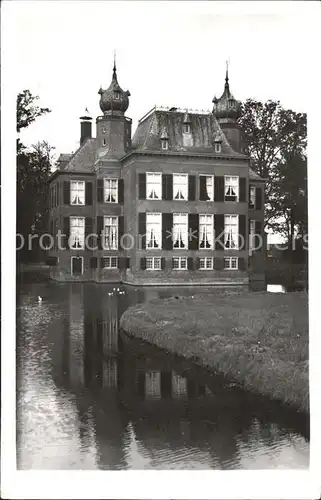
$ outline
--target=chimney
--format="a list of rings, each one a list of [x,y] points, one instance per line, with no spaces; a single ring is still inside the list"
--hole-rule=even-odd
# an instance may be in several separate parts
[[[87,108],[86,107],[84,115],[80,117],[81,123],[81,127],[80,146],[87,140],[87,139],[92,137],[92,118]]]

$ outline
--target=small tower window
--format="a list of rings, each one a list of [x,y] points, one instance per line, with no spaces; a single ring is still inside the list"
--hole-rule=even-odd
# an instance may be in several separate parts
[[[120,92],[117,90],[115,90],[114,95],[115,99],[118,100],[120,99]]]
[[[102,143],[103,146],[106,146],[106,140],[107,139],[103,138]]]
[[[106,133],[106,129],[105,126],[102,130],[102,133]]]
[[[216,142],[215,145],[215,151],[216,153],[220,153],[221,151],[221,144],[220,142]]]
[[[162,150],[168,150],[168,139],[165,138],[161,140],[162,148]]]
[[[190,134],[191,132],[190,124],[188,123],[184,123],[183,128],[183,132],[187,134]]]

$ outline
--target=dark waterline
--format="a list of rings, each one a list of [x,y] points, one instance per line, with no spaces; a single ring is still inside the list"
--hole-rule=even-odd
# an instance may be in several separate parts
[[[309,464],[309,445],[306,421],[300,416],[247,394],[233,387],[223,385],[221,378],[212,376],[156,349],[118,333],[118,318],[129,305],[161,296],[196,294],[196,289],[137,289],[118,286],[127,294],[108,296],[114,286],[87,284],[60,284],[28,277],[18,288],[17,299],[17,467],[23,469],[206,469],[308,468]],[[201,292],[214,294],[213,289],[202,288]],[[41,303],[36,302],[39,294],[43,299]]]

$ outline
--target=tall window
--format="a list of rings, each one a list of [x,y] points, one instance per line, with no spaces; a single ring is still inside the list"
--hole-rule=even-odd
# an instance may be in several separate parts
[[[146,173],[146,187],[147,199],[161,199],[162,195],[162,177],[161,173]]]
[[[104,179],[104,202],[115,203],[119,202],[118,201],[118,179]]]
[[[202,199],[202,200],[209,201],[213,201],[214,199],[214,177],[211,175],[201,175],[200,178],[200,195]]]
[[[249,235],[249,247],[250,253],[251,253],[255,245],[255,239],[254,241],[255,235],[255,220],[250,220]]]
[[[188,267],[187,262],[187,258],[185,257],[174,257],[173,260],[173,269],[180,270],[186,270]]]
[[[149,270],[161,270],[161,257],[147,257],[146,260],[146,269]]]
[[[85,182],[83,181],[72,181],[70,182],[70,186],[71,194],[70,192],[71,205],[84,205],[85,203]]]
[[[188,174],[173,174],[173,199],[176,200],[187,200],[188,198]]]
[[[183,248],[188,249],[188,214],[173,214],[173,248]]]
[[[225,248],[228,249],[238,249],[238,215],[225,215],[225,223],[224,240]]]
[[[82,249],[84,248],[85,236],[85,218],[83,217],[70,217],[70,247],[74,249]]]
[[[213,248],[213,235],[214,231],[213,220],[213,215],[211,214],[207,214],[205,215],[199,215],[199,248],[202,249],[209,249]]]
[[[118,217],[116,216],[105,216],[104,219],[104,250],[117,250],[118,248]]]
[[[162,215],[159,213],[146,213],[146,248],[151,249],[155,248],[160,249],[162,240],[161,239],[161,229]]]
[[[237,270],[238,268],[238,258],[236,257],[225,257],[224,260],[224,269]]]
[[[239,195],[239,177],[235,176],[234,177],[230,176],[225,176],[225,201],[238,201]]]
[[[250,194],[249,207],[251,208],[255,208],[256,192],[256,187],[254,186],[250,186]]]

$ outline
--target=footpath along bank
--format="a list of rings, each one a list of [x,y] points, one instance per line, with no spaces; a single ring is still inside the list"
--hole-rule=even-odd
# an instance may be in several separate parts
[[[304,412],[309,412],[308,353],[308,295],[304,292],[286,294],[219,292],[213,294],[165,299],[158,299],[131,307],[121,317],[120,327],[127,334],[141,339],[174,354],[181,356],[215,372],[223,373],[228,379],[237,383],[247,390],[264,395],[284,403]]]

